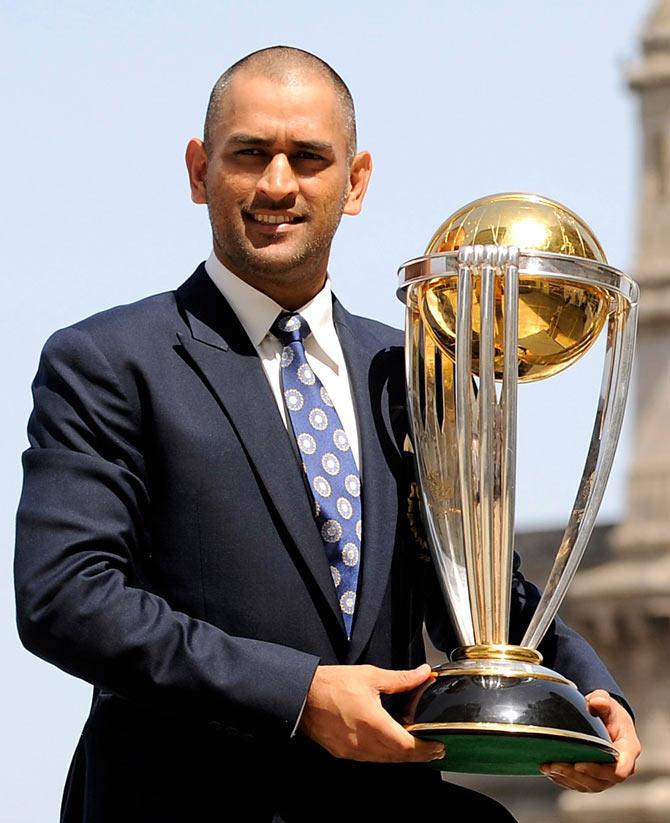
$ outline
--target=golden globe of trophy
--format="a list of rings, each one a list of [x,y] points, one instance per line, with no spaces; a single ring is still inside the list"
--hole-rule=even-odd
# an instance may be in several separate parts
[[[401,266],[399,295],[406,305],[406,358],[409,407],[421,505],[433,562],[461,645],[412,698],[406,727],[414,734],[444,741],[446,757],[434,764],[443,770],[478,773],[537,774],[543,762],[611,762],[617,757],[603,723],[589,713],[586,701],[572,682],[543,665],[538,647],[557,612],[586,547],[605,488],[621,428],[634,351],[638,290],[633,280],[610,266],[594,233],[577,215],[558,203],[534,194],[507,193],[485,197],[463,207],[439,227],[423,256]],[[518,383],[545,379],[569,367],[590,348],[606,325],[606,353],[594,427],[575,502],[540,602],[519,645],[509,644],[509,624],[513,563]]]

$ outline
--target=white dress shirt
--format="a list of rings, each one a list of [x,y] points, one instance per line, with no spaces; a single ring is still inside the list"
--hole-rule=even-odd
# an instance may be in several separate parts
[[[332,309],[332,294],[328,278],[323,289],[305,305],[298,310],[310,327],[311,333],[304,341],[307,360],[332,399],[351,446],[352,453],[360,472],[361,468],[358,430],[347,369],[340,343],[334,327]],[[273,322],[284,309],[271,298],[251,286],[228,270],[212,252],[205,264],[206,272],[231,306],[257,351],[285,426],[287,422],[281,386],[280,367],[282,344],[270,331]]]

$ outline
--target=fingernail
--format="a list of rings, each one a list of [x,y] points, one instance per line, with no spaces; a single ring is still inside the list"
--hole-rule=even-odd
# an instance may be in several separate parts
[[[445,754],[445,752],[443,748],[440,752],[438,752],[434,753],[431,759],[434,760],[440,760],[444,758]]]

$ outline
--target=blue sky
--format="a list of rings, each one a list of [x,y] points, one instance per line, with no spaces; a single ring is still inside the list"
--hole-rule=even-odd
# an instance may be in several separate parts
[[[4,548],[0,583],[4,618],[0,632],[8,682],[0,757],[3,799],[0,823],[32,823],[55,819],[66,769],[88,707],[89,688],[23,652],[14,636],[10,572],[14,514],[20,488],[20,458],[30,406],[29,388],[43,343],[52,331],[103,308],[178,286],[210,251],[206,211],[190,203],[182,156],[188,137],[200,134],[210,87],[221,71],[248,51],[282,42],[314,51],[333,65],[350,86],[357,104],[360,146],[373,152],[375,171],[363,215],[342,221],[330,266],[335,291],[349,309],[401,326],[403,309],[394,296],[396,267],[422,251],[435,228],[449,214],[476,197],[505,190],[537,191],[565,203],[592,225],[613,265],[628,271],[634,262],[637,155],[636,105],[625,84],[626,67],[638,51],[637,40],[649,3],[645,0],[539,3],[534,0],[339,3],[201,2],[0,2],[0,80],[3,104],[4,182],[0,218],[3,234],[1,319],[5,343],[5,400],[2,406],[0,525]],[[523,388],[520,427],[519,522],[527,526],[565,523],[584,459],[598,387],[601,351],[596,351],[562,378]],[[613,520],[623,512],[629,446],[624,441],[603,507],[602,519]]]

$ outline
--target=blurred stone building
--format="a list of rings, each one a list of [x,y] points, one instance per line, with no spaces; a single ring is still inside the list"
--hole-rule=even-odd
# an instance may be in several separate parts
[[[524,823],[668,823],[670,819],[670,0],[656,0],[642,35],[642,56],[629,71],[628,83],[639,104],[641,158],[636,255],[630,272],[641,286],[640,316],[636,355],[635,384],[629,412],[634,415],[634,438],[628,483],[627,508],[623,521],[615,526],[597,528],[561,611],[567,621],[590,640],[617,678],[636,710],[638,732],[644,748],[636,778],[598,795],[559,791],[545,778],[465,778],[459,781],[497,796]],[[562,532],[538,532],[519,535],[518,543],[529,579],[546,580],[546,568],[533,568],[532,558],[542,557],[542,547],[559,545]]]

